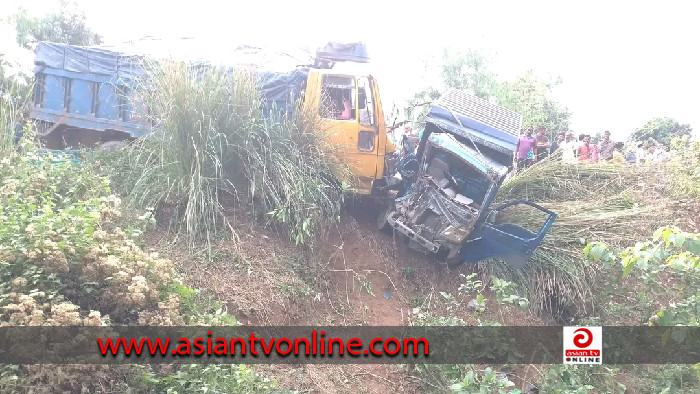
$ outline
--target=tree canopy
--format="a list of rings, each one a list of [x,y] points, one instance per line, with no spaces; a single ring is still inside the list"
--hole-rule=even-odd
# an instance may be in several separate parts
[[[671,140],[675,137],[686,135],[690,136],[692,133],[692,127],[688,124],[681,124],[673,118],[667,117],[655,118],[649,121],[644,125],[636,130],[630,137],[631,139],[639,141],[646,141],[652,139],[667,146],[670,146]]]
[[[547,81],[539,79],[532,70],[525,71],[511,80],[499,80],[491,68],[489,60],[479,52],[474,50],[452,53],[445,50],[439,65],[440,85],[427,87],[415,94],[412,107],[419,111],[419,115],[425,115],[428,105],[438,98],[445,89],[454,88],[465,90],[474,95],[491,101],[520,113],[523,117],[523,127],[545,127],[551,135],[559,131],[564,131],[568,130],[571,113],[566,107],[556,101],[552,96],[553,90],[562,80]],[[408,116],[412,115],[410,110]]]
[[[76,45],[93,45],[102,43],[102,37],[87,26],[85,15],[76,5],[65,0],[61,0],[59,8],[42,18],[39,18],[29,15],[25,9],[20,9],[18,13],[14,15],[13,20],[17,34],[16,38],[18,45],[31,50],[38,41],[46,41]]]

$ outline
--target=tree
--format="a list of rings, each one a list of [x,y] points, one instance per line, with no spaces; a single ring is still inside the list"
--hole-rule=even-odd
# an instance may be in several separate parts
[[[561,80],[549,81],[543,81],[537,78],[531,69],[521,74],[512,81],[506,81],[499,86],[498,93],[498,103],[503,106],[519,113],[523,116],[523,127],[546,127],[552,139],[555,133],[568,130],[569,124],[570,112],[551,97],[552,89],[559,84]]]
[[[692,133],[692,127],[688,124],[681,124],[673,118],[666,117],[662,118],[656,118],[651,120],[631,134],[630,138],[636,141],[646,141],[652,139],[667,146],[670,146],[672,138],[686,135],[690,137]]]
[[[465,90],[478,97],[488,99],[494,95],[497,89],[497,83],[494,75],[488,68],[487,59],[479,53],[473,50],[469,50],[465,53],[461,52],[455,54],[451,54],[445,49],[441,74],[445,87]]]
[[[409,119],[414,117],[418,119],[418,127],[422,126],[422,119],[427,113],[431,105],[446,89],[453,88],[464,90],[478,97],[489,99],[496,93],[498,84],[493,73],[489,69],[488,65],[489,61],[477,51],[471,50],[453,53],[445,49],[441,55],[426,62],[425,67],[426,71],[430,73],[432,77],[438,77],[437,79],[424,76],[424,80],[435,80],[436,85],[429,85],[415,95],[406,113]],[[434,75],[437,68],[440,72]]]
[[[469,50],[455,53],[445,51],[439,63],[426,68],[439,69],[439,84],[427,87],[415,95],[409,113],[416,112],[422,117],[426,114],[430,104],[435,100],[448,88],[455,88],[464,90],[478,97],[484,98],[517,112],[523,116],[523,127],[546,127],[552,139],[555,133],[568,130],[571,113],[568,109],[552,98],[552,91],[562,80],[545,81],[538,79],[532,70],[523,73],[510,81],[499,81],[489,67],[490,60],[477,51]]]
[[[14,23],[17,34],[16,38],[19,45],[28,49],[32,49],[35,44],[40,41],[46,41],[76,45],[89,45],[100,44],[102,41],[102,37],[94,32],[86,25],[84,13],[78,9],[76,3],[69,3],[65,0],[61,0],[59,9],[50,13],[46,16],[42,18],[37,18],[29,15],[25,9],[21,9],[13,18]]]

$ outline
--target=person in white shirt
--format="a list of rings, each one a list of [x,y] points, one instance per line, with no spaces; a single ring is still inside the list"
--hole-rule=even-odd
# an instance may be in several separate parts
[[[573,164],[577,162],[576,157],[577,151],[579,146],[579,142],[574,138],[574,134],[571,132],[567,132],[564,140],[561,145],[562,155],[562,160],[564,163]]]
[[[645,151],[643,142],[639,142],[635,153],[636,164],[639,165],[646,161],[646,153]]]

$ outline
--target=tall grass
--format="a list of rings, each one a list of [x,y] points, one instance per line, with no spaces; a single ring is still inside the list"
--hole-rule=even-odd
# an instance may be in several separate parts
[[[592,304],[583,300],[591,300],[595,290],[592,286],[596,279],[605,280],[600,268],[588,263],[583,257],[582,250],[587,242],[602,240],[611,246],[620,247],[627,246],[647,236],[649,229],[673,220],[673,214],[663,196],[663,179],[653,168],[607,163],[579,165],[569,165],[555,159],[542,161],[517,174],[504,183],[497,197],[500,201],[519,198],[531,199],[556,212],[558,216],[543,243],[523,269],[514,270],[502,261],[490,262],[480,265],[483,273],[514,281],[526,289],[532,305],[537,312],[548,313],[560,318],[589,313]],[[543,217],[530,210],[508,212],[508,217],[499,219],[522,225],[527,228],[534,228],[543,225]]]
[[[228,195],[231,202],[251,204],[254,211],[264,213],[268,219],[281,224],[293,241],[304,244],[311,242],[315,229],[327,222],[337,219],[342,205],[343,191],[333,175],[348,173],[335,158],[334,148],[319,131],[316,114],[307,113],[300,104],[292,116],[278,114],[264,117],[262,111],[262,101],[254,74],[250,71],[198,66],[177,62],[161,62],[151,67],[152,73],[139,91],[154,126],[153,132],[120,151],[111,172],[127,194],[128,201],[142,207],[174,207],[172,218],[179,232],[185,234],[191,247],[203,241],[209,244],[224,232],[236,235],[225,211],[224,197]]]
[[[691,196],[700,202],[700,140],[689,140],[687,136],[673,138],[671,149],[671,159],[667,164],[667,168],[669,172],[672,191],[676,196]]]
[[[14,142],[14,132],[16,123],[20,120],[22,113],[29,101],[32,86],[11,78],[2,78],[0,81],[0,152],[8,152],[16,149]]]

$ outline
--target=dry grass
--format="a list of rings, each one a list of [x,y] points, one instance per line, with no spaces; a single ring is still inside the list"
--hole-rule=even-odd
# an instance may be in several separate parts
[[[598,279],[602,279],[600,268],[584,260],[581,249],[589,242],[602,240],[612,246],[619,247],[628,246],[640,239],[645,239],[654,228],[674,220],[673,203],[665,197],[665,179],[658,168],[646,166],[636,166],[607,163],[579,165],[566,165],[555,159],[538,163],[510,178],[499,191],[498,200],[524,198],[532,200],[558,213],[557,219],[541,246],[523,270],[512,270],[504,262],[487,262],[479,265],[484,274],[515,281],[528,289],[530,301],[535,312],[552,314],[556,317],[569,319],[573,315],[590,313],[594,290],[591,285]],[[505,219],[529,228],[542,226],[542,216],[529,211],[514,211]]]

